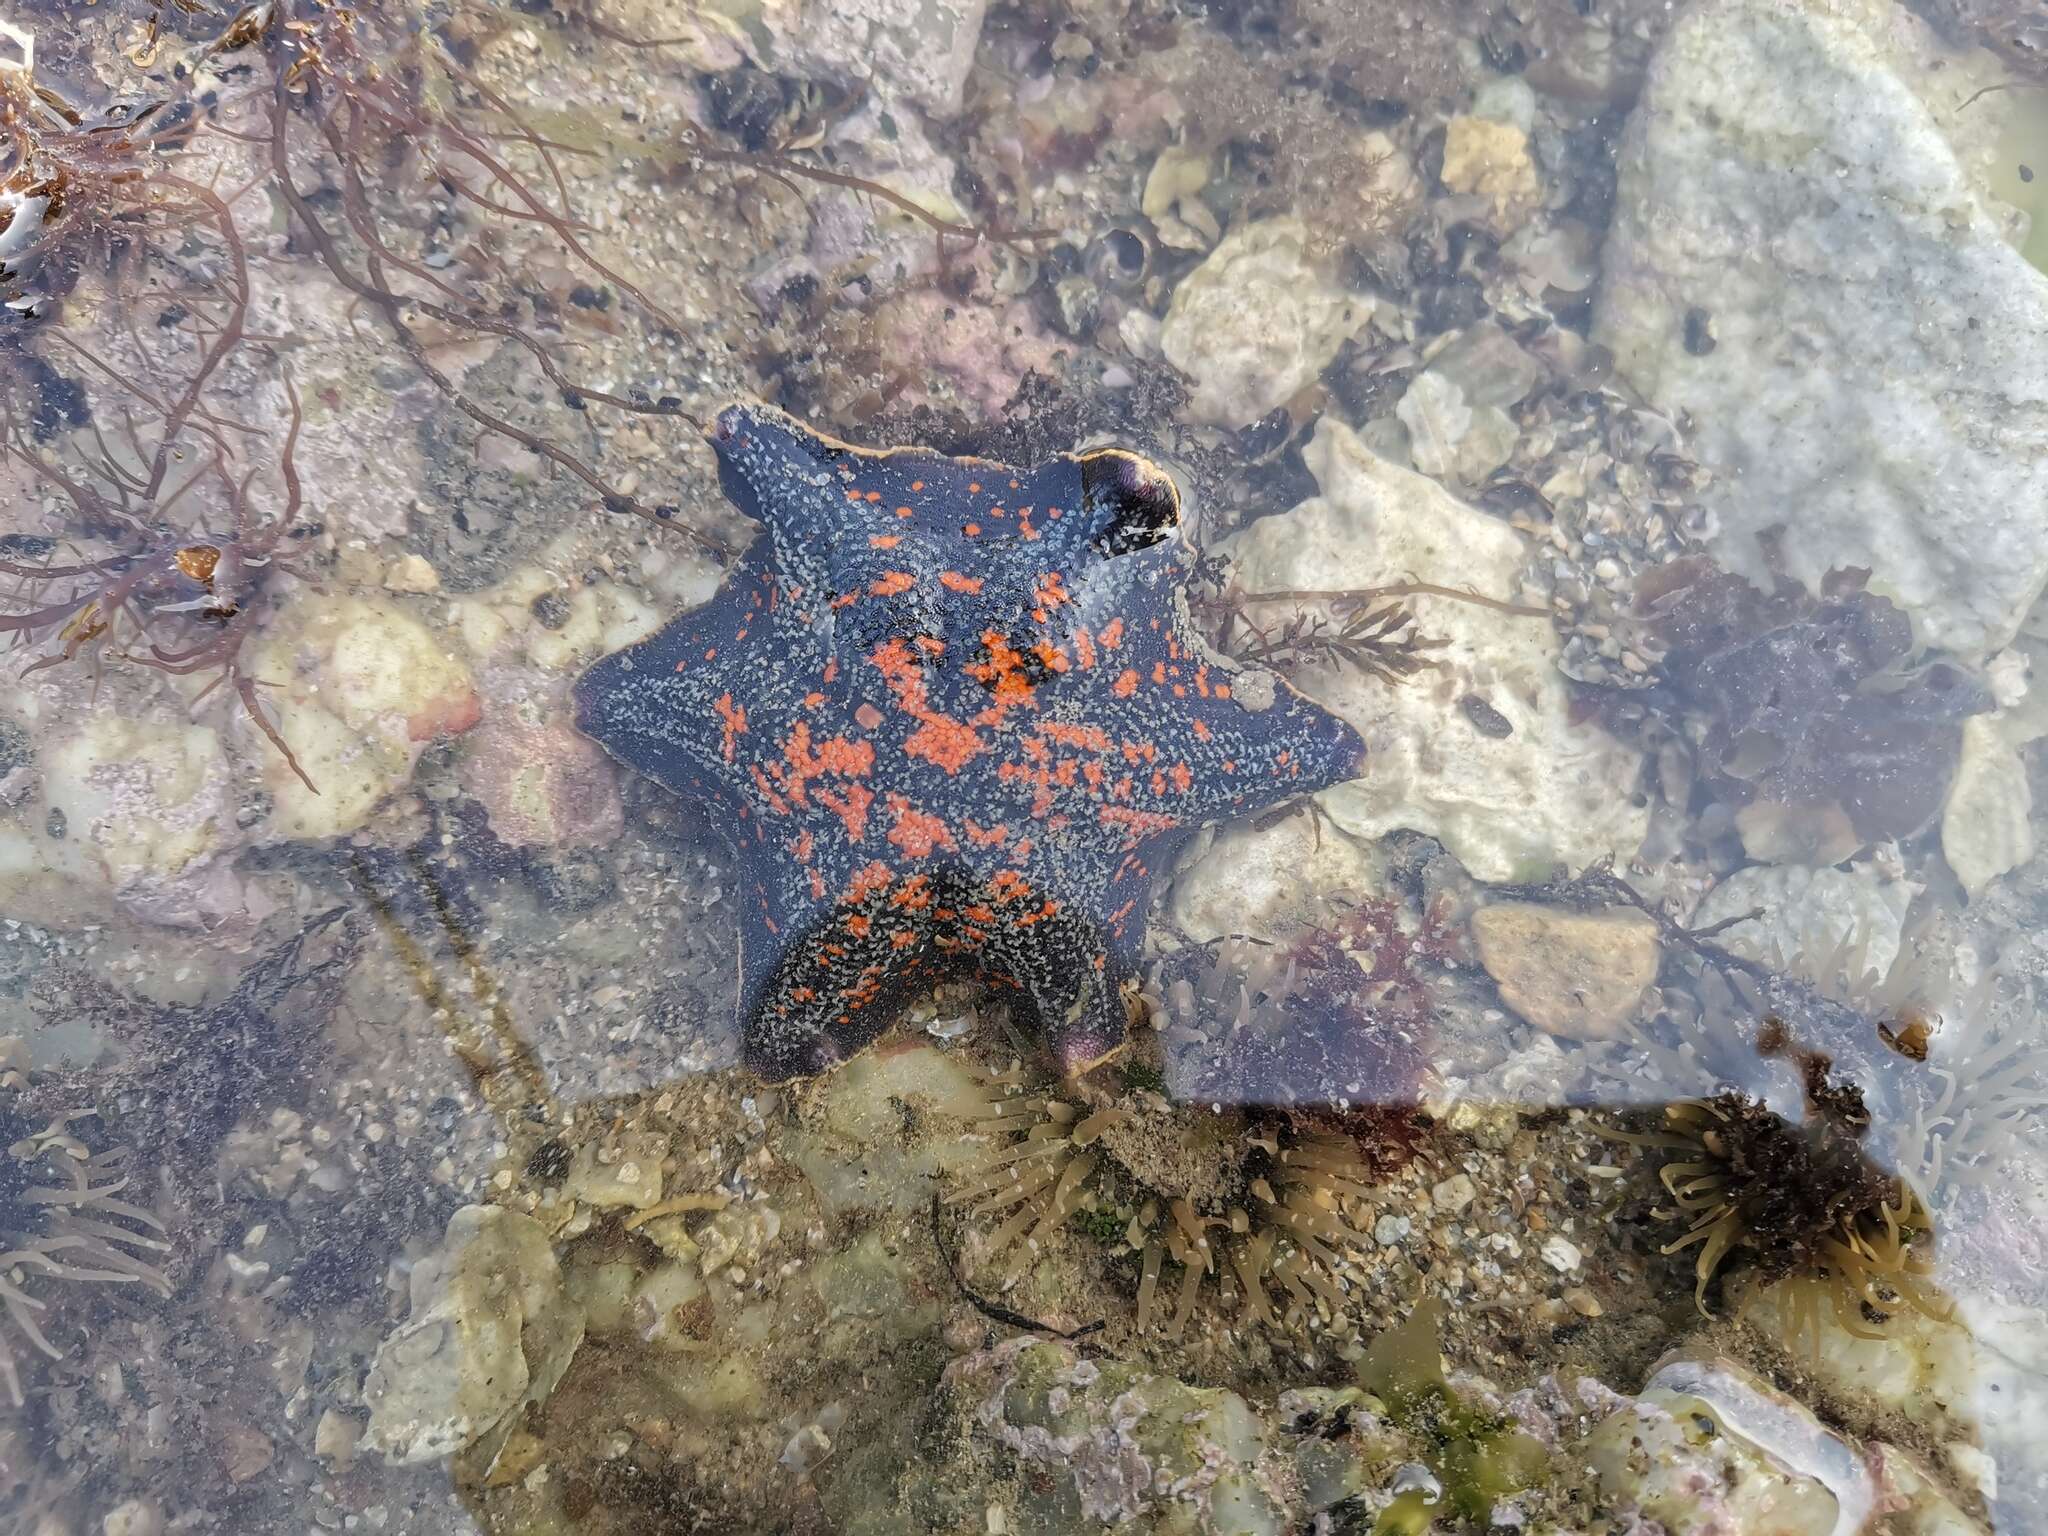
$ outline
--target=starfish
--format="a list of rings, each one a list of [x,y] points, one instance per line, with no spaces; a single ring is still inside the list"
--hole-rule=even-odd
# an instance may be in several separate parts
[[[1182,589],[1192,564],[1173,480],[1141,456],[1117,448],[1062,455],[1027,470],[915,448],[864,450],[826,437],[763,405],[727,407],[709,431],[726,496],[764,527],[715,595],[643,642],[599,660],[575,684],[579,726],[619,760],[701,806],[734,842],[742,904],[738,1001],[746,1065],[774,1081],[828,1070],[876,1038],[908,1004],[943,980],[978,976],[1002,994],[1070,1077],[1122,1046],[1153,881],[1199,828],[1359,774],[1366,749],[1356,733],[1268,671],[1214,655],[1189,623]]]

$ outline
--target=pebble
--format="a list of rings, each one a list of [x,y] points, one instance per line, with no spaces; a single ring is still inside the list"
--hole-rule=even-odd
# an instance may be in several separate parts
[[[362,1423],[354,1417],[330,1408],[323,1412],[316,1426],[314,1440],[314,1455],[336,1467],[344,1467],[353,1462],[362,1432]]]
[[[1636,912],[1575,913],[1522,902],[1500,902],[1481,910],[1471,924],[1483,967],[1499,986],[1503,1000],[1520,1016],[1549,1034],[1579,1041],[1614,1038],[1633,1015],[1646,988],[1655,980],[1660,958],[1659,936],[1653,920]]]
[[[1412,1224],[1409,1217],[1390,1213],[1380,1215],[1374,1226],[1374,1237],[1381,1246],[1394,1246],[1403,1241],[1411,1232]]]
[[[1461,1211],[1476,1198],[1476,1187],[1469,1175],[1459,1173],[1436,1184],[1432,1190],[1432,1200],[1438,1209],[1453,1213]]]
[[[1567,1273],[1578,1268],[1582,1261],[1582,1253],[1578,1247],[1560,1234],[1553,1233],[1543,1241],[1541,1254],[1546,1263],[1561,1273]]]
[[[987,1337],[987,1324],[982,1315],[970,1305],[962,1304],[951,1310],[942,1328],[942,1341],[951,1352],[962,1355],[970,1353],[984,1345]]]
[[[434,566],[424,557],[416,553],[409,553],[389,564],[384,573],[382,583],[385,589],[396,593],[421,594],[436,592],[440,587],[440,578]]]
[[[164,1527],[162,1517],[153,1505],[138,1499],[131,1499],[117,1506],[104,1517],[101,1528],[105,1536],[159,1536]]]

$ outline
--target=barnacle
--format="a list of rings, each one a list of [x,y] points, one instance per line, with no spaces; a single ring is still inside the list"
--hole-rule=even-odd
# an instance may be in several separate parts
[[[1605,1129],[1607,1135],[1662,1154],[1655,1175],[1666,1201],[1650,1211],[1652,1220],[1683,1225],[1682,1233],[1658,1248],[1666,1257],[1694,1250],[1695,1303],[1708,1316],[1707,1290],[1732,1260],[1742,1260],[1749,1295],[1791,1278],[1825,1282],[1799,1291],[1801,1306],[1828,1305],[1847,1330],[1870,1337],[1862,1318],[1908,1306],[1934,1317],[1945,1316],[1945,1305],[1931,1286],[1932,1265],[1919,1238],[1932,1233],[1931,1220],[1914,1186],[1870,1163],[1859,1142],[1862,1125],[1840,1114],[1816,1113],[1792,1125],[1754,1099],[1727,1091],[1710,1098],[1680,1100],[1665,1106],[1654,1127],[1638,1131]]]
[[[0,1159],[0,1312],[18,1341],[54,1360],[64,1356],[47,1327],[53,1308],[52,1290],[65,1283],[138,1285],[168,1297],[171,1286],[160,1265],[170,1248],[162,1221],[134,1199],[135,1184],[126,1148],[91,1145],[72,1129],[96,1118],[90,1114],[61,1114],[37,1124],[21,1103],[27,1088],[26,1052],[18,1039],[0,1040],[0,1133],[10,1141]],[[0,1330],[0,1385],[17,1408],[26,1401],[15,1341]]]
[[[1097,1107],[1034,1089],[1014,1074],[994,1078],[982,1130],[993,1143],[987,1156],[969,1167],[948,1200],[974,1217],[998,1220],[975,1256],[984,1265],[1009,1257],[1005,1278],[1013,1282],[1072,1218],[1082,1217],[1139,1260],[1135,1323],[1143,1331],[1163,1321],[1168,1339],[1179,1339],[1209,1278],[1244,1321],[1263,1326],[1350,1332],[1351,1257],[1369,1244],[1357,1221],[1370,1202],[1371,1166],[1352,1137],[1282,1111],[1189,1112],[1129,1101]],[[1173,1292],[1170,1313],[1159,1293],[1163,1283]]]

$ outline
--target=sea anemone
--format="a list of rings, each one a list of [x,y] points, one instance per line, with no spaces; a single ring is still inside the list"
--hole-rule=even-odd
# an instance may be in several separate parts
[[[20,1105],[28,1082],[20,1040],[0,1040],[0,1131],[10,1142],[0,1160],[0,1314],[24,1343],[53,1360],[65,1354],[45,1329],[52,1303],[47,1290],[59,1283],[140,1285],[168,1297],[171,1287],[158,1258],[170,1250],[161,1220],[130,1198],[133,1182],[126,1148],[93,1148],[72,1129],[96,1118],[91,1112],[58,1115],[38,1130]],[[13,1340],[0,1328],[0,1385],[17,1408],[27,1400]]]
[[[1064,1225],[1077,1219],[1111,1245],[1139,1258],[1135,1322],[1144,1331],[1164,1317],[1167,1338],[1180,1338],[1208,1276],[1248,1322],[1290,1329],[1352,1331],[1345,1313],[1353,1292],[1352,1256],[1370,1246],[1357,1220],[1368,1204],[1372,1167],[1353,1138],[1296,1113],[1259,1109],[1220,1113],[1172,1108],[1152,1095],[1131,1095],[1117,1104],[1093,1107],[1029,1088],[1014,1077],[996,1078],[984,1129],[995,1144],[949,1198],[975,1217],[1001,1218],[975,1256],[987,1265],[1016,1250],[1004,1278],[1012,1283]],[[1177,1274],[1170,1316],[1158,1296],[1170,1264]]]
[[[1933,1318],[1945,1317],[1947,1308],[1931,1285],[1932,1263],[1920,1239],[1933,1230],[1924,1202],[1910,1183],[1873,1165],[1859,1145],[1863,1124],[1850,1112],[1816,1112],[1794,1125],[1748,1096],[1726,1091],[1711,1098],[1682,1100],[1666,1105],[1653,1129],[1607,1131],[1608,1135],[1666,1155],[1655,1170],[1665,1200],[1649,1212],[1654,1221],[1682,1223],[1684,1231],[1658,1249],[1666,1257],[1694,1249],[1695,1303],[1708,1316],[1707,1290],[1732,1258],[1742,1261],[1749,1296],[1794,1276],[1825,1283],[1799,1292],[1809,1324],[1817,1330],[1819,1305],[1830,1305],[1844,1328],[1861,1336],[1873,1336],[1861,1320],[1909,1306]]]
[[[1979,1184],[2006,1166],[2018,1136],[2048,1109],[2048,1059],[2029,1027],[2036,1019],[2031,986],[2022,989],[2010,1010],[1997,1007],[1995,970],[1953,1003],[1935,1004],[1923,990],[1880,1016],[1877,1027],[1891,1054],[1877,1073],[1887,1107],[1883,1131],[1895,1164],[1940,1207],[1960,1189]]]

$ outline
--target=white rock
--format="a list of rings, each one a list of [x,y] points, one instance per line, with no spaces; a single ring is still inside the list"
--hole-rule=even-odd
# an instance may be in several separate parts
[[[1476,1197],[1477,1191],[1473,1180],[1468,1174],[1458,1173],[1436,1184],[1431,1191],[1433,1202],[1438,1209],[1451,1214],[1462,1212]]]
[[[1559,1234],[1554,1233],[1545,1238],[1540,1251],[1542,1258],[1551,1267],[1561,1273],[1568,1273],[1578,1268],[1584,1256],[1578,1246]]]
[[[1565,682],[1555,666],[1561,645],[1549,621],[1461,601],[1420,596],[1414,602],[1423,634],[1444,643],[1430,654],[1439,664],[1395,686],[1350,668],[1296,671],[1296,686],[1361,730],[1371,753],[1365,777],[1322,793],[1321,804],[1341,829],[1367,840],[1404,827],[1436,836],[1482,880],[1537,878],[1561,862],[1578,868],[1602,856],[1628,857],[1646,834],[1648,812],[1635,796],[1638,756],[1592,724],[1574,724]],[[1219,546],[1236,561],[1236,579],[1249,591],[1377,587],[1415,580],[1474,591],[1499,600],[1512,599],[1525,555],[1524,539],[1506,524],[1460,502],[1432,481],[1376,457],[1342,424],[1326,416],[1305,455],[1323,493],[1286,513],[1263,519]],[[1479,731],[1461,706],[1467,697],[1479,699],[1512,728],[1505,737]],[[1284,619],[1287,609],[1273,604],[1268,615]]]
[[[1965,1513],[1913,1454],[1891,1445],[1877,1444],[1870,1447],[1870,1460],[1881,1481],[1889,1528],[1900,1536],[1990,1536],[1990,1527]],[[1960,1478],[1991,1459],[1975,1446],[1956,1441],[1945,1449]],[[1995,1501],[1995,1490],[1980,1490],[1988,1501]]]
[[[2020,754],[1994,718],[1979,716],[1964,721],[1960,758],[1941,821],[1942,853],[1966,891],[1973,895],[2034,857],[2035,843],[2031,821],[2032,797],[2027,768]]]
[[[1773,573],[1758,533],[1781,524],[1783,569],[1813,589],[1832,567],[1871,567],[1874,588],[1900,598],[1925,640],[1963,651],[1993,650],[2011,636],[2048,574],[2048,280],[2013,248],[2014,220],[1976,175],[2006,107],[1978,89],[2003,78],[1986,56],[1947,56],[1926,26],[1890,0],[1712,0],[1683,14],[1661,47],[1626,139],[1595,336],[1613,348],[1622,374],[1660,408],[1690,415],[1697,454],[1717,472],[1706,499],[1722,528],[1711,548],[1725,565],[1767,585]],[[1712,348],[1688,350],[1689,314],[1712,323]]]
[[[1867,975],[1886,976],[1897,957],[1907,908],[1921,887],[1903,880],[1884,881],[1868,864],[1846,869],[1797,865],[1756,865],[1735,870],[1709,893],[1694,911],[1688,926],[1704,929],[1761,908],[1763,916],[1735,923],[1715,934],[1713,941],[1740,955],[1776,967],[1797,970],[1809,980],[1825,986],[1861,982]],[[1831,963],[1839,975],[1816,974]]]
[[[1303,813],[1262,826],[1248,821],[1226,825],[1185,860],[1170,893],[1170,911],[1175,925],[1196,943],[1236,935],[1279,942],[1312,927],[1327,927],[1333,922],[1332,899],[1351,901],[1380,888],[1382,862],[1375,847]]]
[[[83,861],[78,873],[123,894],[171,879],[233,838],[231,776],[216,730],[150,716],[129,718],[110,711],[80,714],[73,729],[52,739],[37,752],[42,795],[27,807],[27,824],[44,832],[47,856],[60,866]]]
[[[1307,230],[1300,219],[1286,216],[1237,227],[1176,287],[1158,337],[1166,360],[1195,381],[1188,411],[1199,422],[1239,428],[1254,423],[1309,384],[1372,315],[1372,300],[1336,285],[1307,257]]]
[[[451,1216],[442,1246],[415,1266],[410,1277],[410,1316],[379,1347],[363,1391],[371,1413],[361,1446],[396,1465],[429,1462],[468,1447],[509,1423],[522,1405],[546,1400],[584,1338],[583,1311],[571,1301],[544,1229],[531,1218],[500,1207],[465,1206]]]
[[[386,569],[382,583],[386,590],[404,594],[425,594],[439,591],[440,579],[437,570],[426,558],[416,553],[409,553],[392,562]]]
[[[768,52],[776,67],[794,73],[878,87],[884,95],[902,96],[933,117],[948,118],[960,112],[988,0],[803,0],[768,6],[761,18],[773,40]]]
[[[1852,1317],[1847,1327],[1827,1281],[1795,1275],[1770,1286],[1746,1286],[1742,1296],[1743,1322],[1790,1353],[1797,1352],[1820,1384],[1845,1397],[1872,1403],[1932,1430],[1953,1429],[1985,1395],[1980,1388],[1980,1351],[1966,1325],[1932,1319],[1902,1304],[1873,1338],[1868,1320]]]
[[[559,623],[543,624],[534,611],[535,601],[560,587],[560,579],[543,566],[523,566],[495,586],[465,596],[452,604],[456,630],[466,649],[479,661],[523,660],[549,672],[574,672],[606,653],[638,642],[659,629],[664,611],[622,586],[608,581],[580,585],[566,595]],[[708,599],[717,586],[716,572],[706,580],[699,561],[675,562],[658,574],[660,586],[678,592],[677,608],[690,607]]]
[[[1416,468],[1432,476],[1469,485],[1480,483],[1511,456],[1519,433],[1512,418],[1498,405],[1474,405],[1459,384],[1444,374],[1431,369],[1413,379],[1396,406],[1396,414],[1408,430],[1412,462]]]

